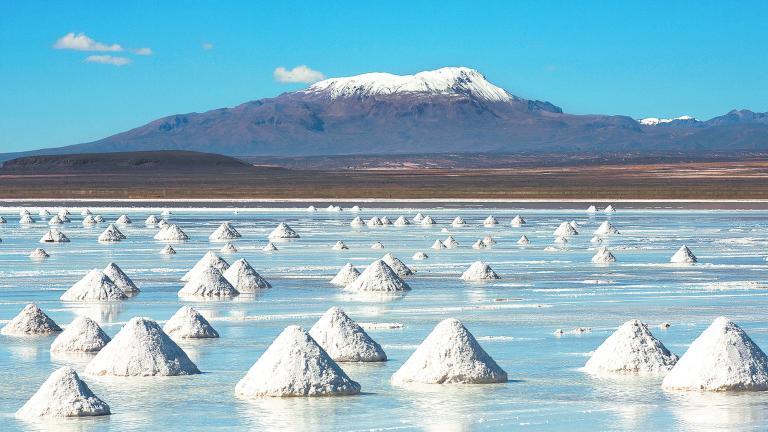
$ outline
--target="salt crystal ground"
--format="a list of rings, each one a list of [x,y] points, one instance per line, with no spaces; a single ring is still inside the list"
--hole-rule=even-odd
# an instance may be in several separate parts
[[[218,339],[177,341],[203,374],[162,378],[94,378],[82,373],[85,365],[52,359],[48,351],[55,336],[29,338],[0,337],[0,427],[2,431],[33,430],[35,425],[13,417],[56,368],[71,364],[95,394],[109,404],[113,415],[77,421],[77,430],[210,430],[211,426],[268,430],[355,430],[366,427],[444,430],[511,430],[525,424],[532,430],[721,430],[759,429],[768,421],[768,393],[709,394],[664,391],[659,378],[597,378],[580,371],[593,351],[626,320],[640,318],[669,350],[680,356],[717,315],[726,316],[741,326],[758,346],[768,350],[768,325],[764,254],[768,251],[768,211],[632,210],[619,203],[615,214],[585,213],[588,203],[563,204],[548,208],[434,208],[415,204],[405,208],[369,208],[364,202],[360,213],[328,211],[328,203],[313,203],[320,210],[309,213],[305,202],[294,209],[185,210],[176,207],[167,219],[188,233],[190,240],[171,244],[179,252],[171,257],[158,254],[166,242],[150,240],[157,230],[142,223],[149,214],[160,215],[162,207],[143,210],[105,209],[89,203],[94,214],[102,214],[107,222],[83,228],[79,207],[70,207],[72,222],[61,227],[72,243],[43,245],[37,242],[49,226],[37,216],[39,208],[29,206],[36,223],[20,228],[17,208],[0,211],[8,221],[0,227],[0,327],[33,301],[65,329],[78,314],[92,317],[112,338],[131,316],[148,316],[163,325],[184,303],[202,312],[220,334]],[[241,399],[234,395],[235,385],[285,327],[296,324],[308,329],[332,306],[339,306],[359,323],[381,323],[365,330],[386,352],[389,361],[372,364],[341,363],[345,372],[362,387],[362,395],[339,398]],[[445,316],[461,319],[487,353],[509,374],[508,384],[398,388],[389,379]],[[240,251],[224,258],[231,263],[245,257],[273,288],[243,295],[232,300],[188,303],[177,296],[182,276],[209,250],[217,252],[223,244],[208,241],[209,235],[226,219],[244,236],[233,242]],[[347,261],[361,270],[386,253],[393,253],[417,272],[406,280],[413,290],[390,302],[361,301],[328,283]],[[102,269],[115,261],[142,290],[136,297],[108,304],[59,302],[59,296],[92,268]],[[353,229],[349,223],[355,215],[412,218],[419,211],[434,218],[436,225]],[[590,263],[597,246],[589,242],[595,229],[608,217],[621,234],[604,239],[617,261],[607,266]],[[503,279],[479,284],[460,281],[459,275],[478,259],[487,262]],[[279,252],[262,253],[268,233],[284,220],[302,237],[297,241],[278,244]],[[582,226],[563,251],[545,252],[560,222],[575,220]],[[118,227],[128,238],[112,245],[97,242],[98,234],[125,212],[135,223]],[[685,243],[699,259],[697,265],[671,265],[670,257]],[[461,245],[455,249],[432,250],[431,244],[452,234]],[[498,242],[491,249],[475,250],[470,245],[489,234]],[[31,260],[29,253],[41,245],[51,256],[45,260]],[[554,329],[592,328],[591,332],[553,336]],[[341,239],[351,248],[340,254],[330,248]],[[528,224],[512,228],[509,221],[519,213]],[[455,231],[449,224],[458,215],[468,224]],[[495,228],[481,225],[490,213],[500,222]],[[430,258],[421,262],[410,259],[416,251],[425,251]],[[532,241],[527,247],[514,244],[524,234]],[[385,250],[370,250],[373,241],[381,241]],[[672,325],[664,331],[657,326],[665,321]],[[387,328],[386,323],[401,323],[403,327]],[[434,416],[434,406],[441,406],[441,416]],[[47,205],[53,215],[59,207]]]

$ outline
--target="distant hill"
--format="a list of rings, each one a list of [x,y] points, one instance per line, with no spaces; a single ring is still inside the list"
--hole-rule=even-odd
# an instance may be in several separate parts
[[[552,103],[520,98],[491,83],[478,71],[462,67],[452,67],[403,76],[377,73],[325,80],[299,91],[206,112],[172,115],[94,142],[24,153],[29,154],[142,151],[161,149],[202,151],[237,156],[302,156],[466,153],[587,154],[634,152],[684,152],[692,154],[714,151],[768,151],[768,114],[739,109],[704,122],[687,116],[671,119],[644,118],[642,122],[626,116],[568,114]]]

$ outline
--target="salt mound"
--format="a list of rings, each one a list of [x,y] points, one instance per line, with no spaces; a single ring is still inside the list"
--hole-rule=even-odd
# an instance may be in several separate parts
[[[594,233],[596,235],[608,235],[619,234],[619,231],[608,221],[604,221],[598,228]]]
[[[140,290],[121,268],[117,264],[110,262],[103,270],[103,272],[107,277],[113,281],[116,286],[128,295],[133,295],[138,294]]]
[[[357,216],[350,222],[350,226],[355,227],[360,227],[364,225],[366,223],[358,216]]]
[[[459,245],[458,241],[456,241],[453,237],[449,235],[443,242],[443,244],[446,248],[450,249],[458,247]]]
[[[166,241],[184,241],[189,239],[188,235],[180,228],[175,224],[171,224],[166,227],[162,228],[154,237],[155,240]]]
[[[628,373],[633,374],[664,375],[674,366],[678,359],[676,355],[672,353],[657,339],[653,336],[646,325],[638,320],[634,319],[625,323],[603,342],[594,352],[584,367],[584,371],[593,374],[608,374],[615,373],[624,374]]]
[[[110,338],[95,321],[85,316],[78,316],[67,326],[62,333],[58,335],[51,345],[50,349],[50,353],[94,353],[99,351],[110,342]]]
[[[20,217],[19,223],[22,224],[33,224],[36,222],[35,221],[31,216],[27,214]]]
[[[16,413],[17,417],[30,419],[44,417],[55,418],[98,416],[111,414],[109,406],[95,395],[86,384],[71,367],[63,367],[53,372],[37,391]]]
[[[578,235],[578,231],[570,224],[567,222],[562,222],[559,226],[554,232],[554,236],[561,236],[566,237],[564,236]]]
[[[307,207],[307,211],[310,212],[316,212],[317,210],[317,208],[313,205],[311,205]]]
[[[411,289],[409,285],[400,278],[397,273],[382,260],[377,260],[367,267],[357,279],[345,287],[345,291],[356,292],[398,292],[407,291]]]
[[[250,264],[246,259],[239,259],[232,264],[223,274],[224,278],[240,293],[249,292],[257,292],[258,290],[271,288],[271,286]]]
[[[416,252],[412,257],[412,259],[417,260],[423,260],[428,259],[428,255],[423,252]]]
[[[442,241],[438,240],[435,240],[435,241],[431,247],[432,249],[437,250],[444,249],[445,247],[445,246]]]
[[[225,271],[229,268],[229,264],[227,262],[212,251],[208,251],[181,279],[181,281],[188,281],[208,267],[215,267],[221,272]]]
[[[511,220],[510,225],[514,227],[519,227],[522,225],[528,223],[519,215],[517,215]]]
[[[371,249],[384,249],[384,245],[381,242],[377,241],[372,244]]]
[[[165,217],[169,216],[173,214],[171,210],[167,209],[165,209],[161,212],[161,216]]]
[[[50,216],[50,212],[46,209],[41,209],[38,213],[39,216],[44,217]]]
[[[64,223],[64,220],[59,217],[58,215],[54,215],[49,221],[48,224],[51,225],[60,225]]]
[[[435,223],[435,222],[430,216],[426,216],[421,220],[420,224],[425,226],[434,225]]]
[[[235,239],[240,238],[241,234],[227,222],[223,222],[209,237],[209,240],[214,241],[223,241]]]
[[[88,215],[83,219],[82,224],[84,226],[92,226],[98,224],[92,215]]]
[[[377,343],[356,323],[351,319],[339,307],[333,307],[326,311],[323,315],[310,329],[309,334],[335,362],[373,362],[386,361],[387,357],[381,346]]]
[[[611,213],[615,212],[615,208],[611,205],[609,205],[604,209],[604,213]]]
[[[165,220],[164,219],[160,219],[157,224],[156,226],[161,229],[163,229],[171,225]]]
[[[20,216],[30,215],[30,211],[28,209],[24,208],[22,208],[19,212],[19,216],[22,217]]]
[[[387,216],[384,216],[380,218],[382,225],[386,226],[388,225],[392,225],[392,223]]]
[[[500,279],[500,277],[494,272],[490,266],[482,261],[476,261],[461,275],[461,279],[467,281],[477,281],[495,279]]]
[[[605,247],[601,247],[592,258],[592,263],[612,263],[616,261],[616,259],[612,253]]]
[[[673,263],[697,263],[697,258],[691,251],[687,246],[684,245],[671,257],[670,262]]]
[[[60,300],[65,301],[107,301],[124,300],[128,296],[102,271],[97,269],[93,269],[60,296]]]
[[[105,230],[98,238],[98,242],[114,242],[121,241],[127,237],[121,232],[111,223]]]
[[[339,286],[345,286],[351,283],[359,277],[360,273],[351,263],[346,263],[334,277],[330,282],[331,284]]]
[[[518,245],[528,245],[530,244],[530,240],[524,235],[523,234],[517,242]]]
[[[87,209],[82,210],[80,214],[82,216],[87,216],[92,214],[92,213],[89,209],[85,208]]]
[[[432,384],[472,384],[501,383],[507,381],[507,373],[497,365],[495,361],[485,352],[471,333],[456,319],[450,318],[440,322],[402,366],[391,378],[393,384],[419,383]]]
[[[279,251],[278,250],[278,249],[272,242],[268,242],[262,249],[262,251],[267,252]]]
[[[104,222],[104,219],[102,215],[95,215],[94,218],[98,224]],[[68,220],[65,220],[65,222],[68,222]]]
[[[352,212],[360,212],[361,210],[361,209],[358,205],[354,205],[350,210]]]
[[[7,222],[7,221],[4,217],[0,216],[0,224],[6,224]]]
[[[464,219],[459,216],[457,216],[452,222],[452,226],[457,227],[462,227],[466,225]]]
[[[132,220],[126,215],[124,214],[120,216],[116,221],[117,224],[127,225],[128,224],[132,224]]]
[[[554,243],[564,245],[568,243],[568,239],[566,237],[562,236],[559,236],[554,239]]]
[[[340,206],[329,205],[326,209],[327,211],[332,212],[341,212],[342,210]]]
[[[424,215],[423,214],[419,212],[413,217],[413,221],[417,223],[421,223],[423,221],[424,217]]]
[[[408,219],[401,215],[395,220],[394,225],[397,226],[406,226],[411,224],[409,220],[408,222]]]
[[[598,236],[593,236],[593,238],[589,241],[592,243],[596,244],[600,244],[604,241]]]
[[[171,255],[176,254],[176,252],[174,248],[170,245],[166,245],[160,252],[160,254],[167,255]]]
[[[484,249],[486,248],[486,244],[481,240],[477,240],[472,246],[473,249]]]
[[[59,210],[58,214],[65,217],[70,215],[71,214],[69,210],[65,208]]]
[[[724,317],[718,317],[690,346],[674,367],[663,380],[662,387],[666,389],[717,391],[761,391],[768,390],[768,357],[749,337],[739,326]]]
[[[163,331],[169,336],[173,338],[218,338],[219,334],[201,314],[193,308],[187,306],[183,306],[169,319],[163,327]]]
[[[154,215],[150,215],[145,221],[145,224],[150,225],[156,225],[161,220]]]
[[[382,226],[383,224],[380,218],[376,216],[374,216],[366,222],[367,226],[372,227],[378,226]]]
[[[41,248],[37,248],[31,252],[29,256],[30,258],[41,259],[48,258],[49,254],[43,249]]]
[[[361,386],[356,382],[351,380],[346,374],[329,356],[305,330],[297,326],[288,326],[272,343],[235,387],[236,395],[243,397],[271,396],[275,397],[298,396],[338,396],[359,394]]]
[[[496,242],[490,235],[486,235],[482,240],[486,247],[491,247],[491,246],[496,244]]]
[[[226,254],[232,254],[238,252],[238,250],[236,246],[230,242],[227,242],[220,250],[221,253]]]
[[[268,236],[270,240],[289,239],[300,238],[300,236],[290,227],[286,224],[281,222]]]
[[[589,213],[595,213],[597,212],[597,208],[593,205],[591,205],[587,208],[586,212]]]
[[[28,304],[21,312],[12,319],[0,330],[0,334],[8,336],[28,336],[47,335],[62,331],[62,329],[51,319],[35,304]]]
[[[191,361],[187,355],[160,327],[156,322],[147,318],[133,317],[91,361],[85,368],[85,374],[101,376],[107,375],[116,376],[171,376],[196,374],[200,373],[196,365]]]
[[[342,241],[337,241],[333,247],[331,248],[334,250],[340,251],[341,250],[347,250],[350,248]]]
[[[483,223],[484,226],[492,226],[497,225],[497,220],[491,215],[486,218]]]
[[[391,253],[388,253],[383,256],[381,260],[385,262],[388,266],[398,274],[398,276],[403,277],[413,275],[413,271],[398,258]]]
[[[208,266],[199,272],[194,274],[191,278],[178,293],[178,297],[231,298],[240,294],[223,275],[219,269],[212,266]]]
[[[578,223],[574,220],[573,220],[568,223],[575,229],[578,229],[580,225],[579,223]]]

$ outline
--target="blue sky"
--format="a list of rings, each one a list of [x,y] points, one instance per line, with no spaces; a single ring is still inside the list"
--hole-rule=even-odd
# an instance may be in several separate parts
[[[582,1],[349,1],[320,2],[188,1],[181,2],[33,1],[0,1],[0,151],[13,151],[86,142],[126,130],[165,115],[219,108],[302,88],[303,84],[276,82],[274,70],[304,65],[329,77],[379,71],[403,74],[446,66],[467,66],[480,70],[492,82],[519,96],[551,101],[572,113],[626,114],[634,117],[691,115],[706,119],[737,107],[768,112],[768,56],[763,45],[768,38],[768,2]],[[53,48],[56,42],[70,32],[83,33],[103,49],[118,44],[123,51],[83,51]],[[131,62],[120,67],[109,62]]]

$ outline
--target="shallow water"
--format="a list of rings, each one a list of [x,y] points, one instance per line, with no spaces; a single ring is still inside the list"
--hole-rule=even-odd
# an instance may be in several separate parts
[[[255,430],[512,430],[757,430],[768,421],[768,394],[719,394],[662,392],[659,379],[595,379],[578,371],[590,354],[619,324],[634,317],[645,321],[669,349],[682,356],[687,346],[716,316],[725,315],[739,323],[761,347],[768,348],[766,261],[768,211],[636,210],[590,216],[581,210],[485,208],[476,205],[460,209],[423,208],[362,210],[360,217],[413,215],[419,210],[434,217],[439,225],[353,229],[348,224],[356,213],[275,209],[242,209],[176,210],[170,218],[190,235],[191,241],[173,244],[179,254],[167,258],[158,254],[165,243],[151,240],[156,230],[142,224],[149,211],[94,210],[110,221],[127,212],[135,224],[120,228],[129,238],[117,244],[100,244],[95,240],[107,224],[83,229],[78,207],[63,230],[73,242],[59,245],[42,245],[52,256],[43,262],[26,257],[49,226],[43,221],[20,228],[16,209],[0,209],[8,223],[0,226],[0,325],[13,317],[26,303],[35,302],[62,326],[81,313],[96,319],[111,336],[132,316],[146,316],[164,322],[184,303],[191,304],[208,317],[222,338],[180,343],[204,374],[190,377],[110,379],[82,376],[96,394],[111,405],[113,416],[51,423],[21,422],[12,416],[54,369],[69,363],[81,372],[89,358],[51,358],[48,348],[53,338],[21,339],[0,337],[0,430],[206,430],[245,427]],[[234,385],[285,326],[296,323],[307,328],[326,310],[337,304],[359,323],[402,323],[402,328],[368,330],[385,349],[390,360],[382,364],[340,364],[349,376],[362,384],[363,394],[354,397],[241,400],[234,397]],[[392,387],[388,380],[437,322],[446,317],[459,317],[508,375],[511,381],[500,385]],[[223,221],[231,221],[244,237],[234,242],[240,252],[222,256],[230,262],[244,256],[274,287],[260,294],[215,302],[182,302],[177,296],[181,276],[208,250],[218,250],[224,243],[208,242],[208,235]],[[418,271],[408,281],[413,290],[400,299],[384,301],[349,296],[327,283],[346,261],[362,267],[389,251]],[[93,267],[103,268],[110,260],[119,264],[143,292],[128,301],[110,304],[63,304],[58,296]],[[623,233],[606,243],[619,261],[610,265],[592,265],[591,233],[607,217]],[[478,258],[487,261],[503,279],[486,283],[462,283],[458,275]],[[279,252],[262,253],[268,232],[283,220],[302,236],[298,241],[278,244]],[[583,224],[564,250],[546,251],[558,223],[568,220]],[[667,260],[684,243],[700,258],[696,266],[672,266]],[[461,243],[458,249],[433,251],[430,244],[449,235],[440,231],[444,227]],[[498,242],[492,249],[474,250],[470,244],[490,233]],[[555,336],[555,329],[592,328],[587,334]],[[529,222],[522,228],[509,227],[510,218],[519,213]],[[449,223],[459,214],[470,226],[453,229]],[[482,220],[492,213],[501,224],[483,228]],[[351,250],[331,251],[336,240],[344,240]],[[514,244],[522,233],[533,243],[525,248]],[[412,261],[415,251],[427,252],[429,260]],[[374,240],[383,242],[385,250],[369,249]],[[657,328],[661,322],[672,323],[667,330]]]

